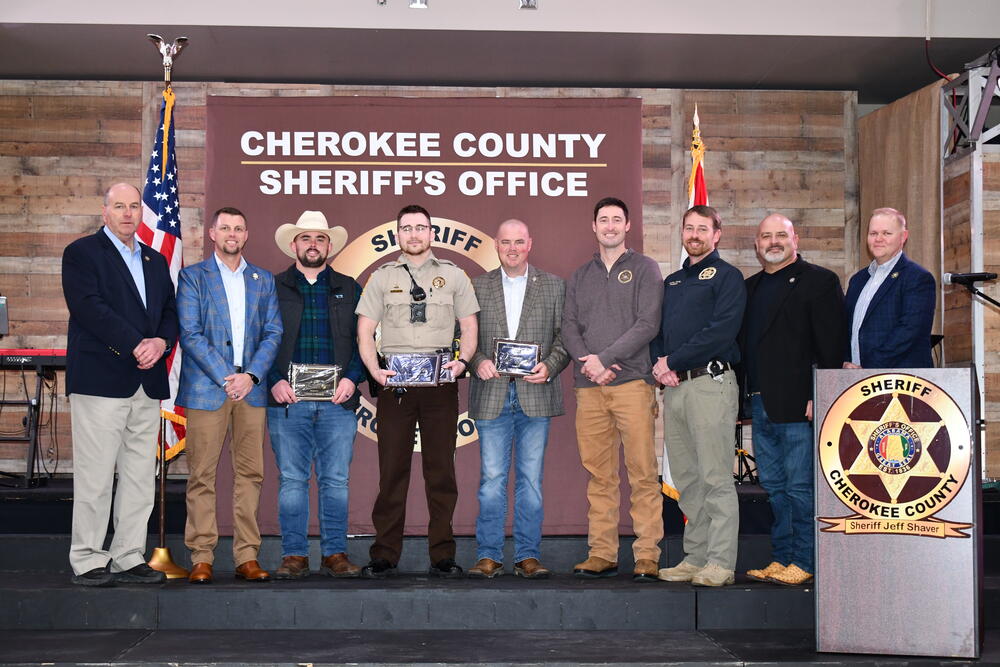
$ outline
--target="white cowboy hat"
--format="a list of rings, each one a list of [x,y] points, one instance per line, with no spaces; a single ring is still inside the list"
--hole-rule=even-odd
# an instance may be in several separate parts
[[[291,249],[290,244],[298,234],[306,232],[322,232],[327,235],[330,240],[328,259],[332,258],[345,246],[348,234],[345,228],[341,226],[330,227],[324,214],[319,211],[304,211],[300,216],[295,224],[285,223],[278,227],[275,232],[275,241],[280,250],[293,259],[297,259],[295,252]]]

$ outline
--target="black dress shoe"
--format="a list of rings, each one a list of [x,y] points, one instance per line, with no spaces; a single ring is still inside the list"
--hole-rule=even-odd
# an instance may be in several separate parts
[[[432,576],[450,578],[461,577],[463,573],[462,567],[458,566],[454,559],[443,559],[431,565],[428,572]]]
[[[166,575],[162,572],[157,571],[153,569],[146,563],[141,563],[132,568],[119,572],[113,573],[114,581],[120,583],[155,584],[165,583],[166,579]]]
[[[397,572],[396,566],[383,559],[372,559],[369,564],[362,568],[361,575],[362,578],[382,579],[390,576],[394,576]]]
[[[74,575],[71,580],[73,584],[84,586],[97,587],[107,587],[114,586],[115,582],[114,575],[111,574],[107,566],[96,568],[79,575]]]

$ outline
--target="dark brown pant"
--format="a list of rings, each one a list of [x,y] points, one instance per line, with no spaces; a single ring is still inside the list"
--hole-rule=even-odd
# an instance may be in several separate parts
[[[378,396],[378,418],[379,492],[373,508],[372,520],[377,535],[369,553],[372,559],[384,559],[395,565],[399,560],[402,548],[415,428],[419,423],[422,467],[429,515],[428,542],[431,563],[455,557],[455,543],[452,531],[452,519],[457,500],[457,488],[454,463],[458,409],[457,383],[450,383],[435,387],[408,388],[400,400],[392,390],[380,389]]]

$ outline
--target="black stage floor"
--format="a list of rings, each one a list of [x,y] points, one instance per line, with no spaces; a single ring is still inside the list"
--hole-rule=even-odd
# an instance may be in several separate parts
[[[255,664],[476,665],[764,665],[768,664],[879,665],[967,664],[967,660],[815,653],[813,588],[789,588],[738,579],[736,585],[717,590],[667,583],[636,584],[630,580],[630,540],[622,538],[620,577],[594,581],[579,581],[567,573],[586,552],[585,537],[547,537],[543,545],[544,562],[558,573],[547,581],[528,581],[508,575],[492,580],[439,580],[426,576],[426,540],[408,537],[399,577],[385,581],[337,580],[315,575],[303,581],[250,584],[233,578],[229,539],[222,540],[217,550],[216,583],[195,587],[180,579],[157,586],[119,586],[108,589],[87,589],[71,585],[67,559],[71,488],[62,479],[39,489],[0,489],[0,664],[233,665]],[[985,639],[980,665],[1000,664],[1000,494],[984,493],[985,570],[982,623]],[[766,532],[771,514],[760,488],[741,485],[740,570],[762,563],[770,550]],[[680,525],[675,504],[667,502],[664,517],[667,529],[662,566],[680,559]],[[278,538],[265,536],[260,558],[265,567],[274,567],[281,556]],[[183,485],[174,483],[168,496],[173,520],[183,524]],[[354,562],[365,562],[370,537],[358,536],[349,540],[349,554]],[[179,564],[188,563],[177,525],[168,530],[168,544]],[[470,566],[475,554],[474,537],[457,539],[460,564]],[[887,628],[887,632],[905,632],[906,628]]]
[[[599,632],[595,631],[400,631],[370,632],[328,629],[314,630],[138,631],[0,631],[0,658],[8,665],[77,664],[210,665],[507,665],[836,665],[893,667],[911,665],[1000,665],[1000,631],[988,631],[980,661],[933,658],[816,653],[812,630],[771,630]]]

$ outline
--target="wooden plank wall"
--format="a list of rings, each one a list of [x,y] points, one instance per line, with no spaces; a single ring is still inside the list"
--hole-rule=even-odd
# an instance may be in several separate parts
[[[970,208],[971,201],[970,176],[971,157],[966,156],[948,161],[945,165],[943,173],[942,266],[946,271],[969,271],[971,266]],[[943,346],[945,358],[949,366],[965,366],[972,361],[972,330],[970,300],[965,289],[957,286],[943,286],[944,298],[943,329],[944,337]]]
[[[990,443],[1000,443],[1000,311],[987,303],[984,307],[985,350],[984,365],[986,392],[984,417],[987,421],[986,445],[986,476],[1000,479],[1000,447],[989,447]],[[983,146],[982,175],[982,196],[984,243],[984,271],[1000,273],[1000,146]],[[984,284],[981,288],[983,292],[1000,301],[1000,285],[994,282]]]
[[[679,265],[679,219],[686,207],[692,115],[697,103],[707,152],[706,170],[710,202],[720,209],[725,225],[721,247],[724,256],[749,275],[759,269],[752,247],[756,224],[770,211],[781,211],[797,223],[803,254],[845,277],[856,269],[858,223],[856,139],[855,135],[856,95],[852,92],[713,91],[708,90],[442,87],[437,88],[201,83],[178,83],[176,116],[185,263],[201,260],[205,163],[205,102],[208,95],[249,96],[328,96],[641,97],[643,101],[644,246],[666,272]],[[66,243],[98,228],[102,190],[115,181],[136,182],[145,169],[160,105],[160,84],[152,82],[12,81],[0,81],[0,293],[10,296],[11,335],[0,342],[2,347],[64,347],[66,314],[59,278],[60,255]],[[61,472],[68,472],[71,455],[67,403],[61,395],[56,401],[55,439],[47,437],[42,448],[58,450]],[[0,444],[0,470],[21,470],[24,445]],[[4,373],[4,396],[23,395],[19,373]],[[21,417],[6,409],[0,416],[0,432],[15,430]]]

